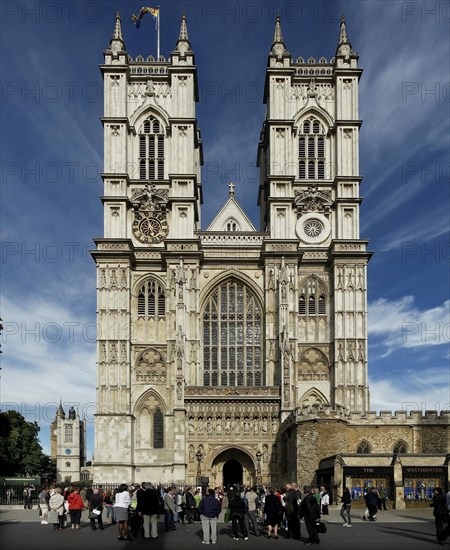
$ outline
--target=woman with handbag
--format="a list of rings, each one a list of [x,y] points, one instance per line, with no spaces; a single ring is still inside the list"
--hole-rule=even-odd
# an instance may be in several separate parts
[[[102,512],[103,508],[103,499],[98,489],[95,489],[92,494],[88,496],[88,504],[90,524],[92,530],[97,530],[96,521],[97,519],[99,529],[103,530]]]

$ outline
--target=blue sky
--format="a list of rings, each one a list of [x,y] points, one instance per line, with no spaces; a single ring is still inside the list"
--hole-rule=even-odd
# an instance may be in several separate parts
[[[360,144],[362,184],[361,237],[370,240],[370,249],[376,251],[369,265],[369,364],[372,410],[446,409],[450,407],[449,233],[450,211],[449,122],[450,118],[449,31],[450,13],[446,2],[354,1],[161,1],[161,53],[167,57],[178,39],[181,12],[186,9],[190,42],[196,54],[200,92],[197,114],[204,146],[202,227],[206,228],[227,198],[229,180],[236,182],[236,197],[254,223],[258,227],[256,151],[265,109],[262,100],[265,69],[273,36],[275,12],[280,10],[284,40],[293,57],[333,58],[338,40],[340,13],[345,12],[350,40],[364,70],[360,86],[360,116],[363,120]],[[138,32],[131,22],[131,13],[138,13],[141,3],[125,1],[76,1],[66,2],[2,2],[1,7],[1,66],[2,88],[1,117],[1,316],[4,321],[1,390],[2,409],[13,408],[41,424],[41,443],[49,451],[48,422],[52,420],[60,397],[67,406],[74,403],[87,414],[89,457],[93,450],[93,416],[95,397],[95,267],[87,251],[93,247],[92,238],[102,236],[101,180],[103,139],[100,119],[103,110],[102,81],[98,67],[113,32],[115,8],[120,8],[126,48],[130,56],[156,54],[155,30],[149,15]]]

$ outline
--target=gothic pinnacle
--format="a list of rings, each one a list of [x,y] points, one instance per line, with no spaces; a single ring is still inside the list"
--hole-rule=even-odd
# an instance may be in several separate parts
[[[344,14],[342,14],[340,24],[340,33],[338,46],[336,52],[336,56],[343,56],[348,57],[352,52],[352,48],[348,38],[346,26],[346,22]]]
[[[186,15],[183,9],[180,28],[179,38],[177,42],[175,50],[183,53],[191,50],[191,47],[188,34]]]
[[[276,17],[274,37],[271,53],[278,55],[281,55],[286,52],[286,47],[284,43],[281,28],[280,17],[278,13]]]
[[[115,27],[113,37],[114,40],[119,40],[123,42],[123,39],[121,25],[121,20],[119,11],[117,9],[116,14]]]

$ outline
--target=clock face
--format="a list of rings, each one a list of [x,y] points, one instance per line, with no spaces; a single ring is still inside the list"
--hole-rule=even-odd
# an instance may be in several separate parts
[[[56,429],[54,429],[53,432],[54,435],[56,436],[58,432],[58,430]]]
[[[153,213],[137,212],[135,215],[135,219],[133,223],[133,231],[136,238],[141,242],[147,244],[158,244],[164,240],[168,233],[168,225],[165,216],[161,213]]]
[[[65,451],[64,451],[66,455],[68,455],[72,454],[72,450],[70,449],[65,449]]]

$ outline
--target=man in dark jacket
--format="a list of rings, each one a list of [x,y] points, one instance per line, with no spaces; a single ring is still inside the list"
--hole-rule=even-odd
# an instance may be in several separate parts
[[[299,511],[298,501],[299,497],[297,490],[297,485],[293,483],[285,485],[287,490],[284,498],[285,502],[285,511],[287,522],[287,538],[292,538],[298,540],[300,537],[300,523],[298,515]]]
[[[185,495],[186,511],[186,522],[190,524],[195,522],[194,521],[194,517],[196,505],[196,502],[191,487],[187,487]]]
[[[220,516],[221,508],[219,501],[215,497],[215,493],[213,489],[209,489],[206,495],[204,496],[199,505],[199,512],[202,524],[203,536],[203,543],[208,544],[212,542],[213,544],[217,542],[217,518]]]
[[[143,517],[144,539],[157,539],[158,537],[157,523],[159,507],[159,497],[158,492],[154,486],[150,483],[142,483],[142,490],[137,493],[137,504],[136,511]],[[149,527],[149,526],[151,526],[151,533]]]
[[[378,498],[372,487],[369,487],[366,494],[364,498],[365,498],[366,505],[368,509],[368,517],[369,521],[375,521],[374,517],[378,511]]]
[[[432,503],[430,507],[434,507],[433,514],[435,518],[436,534],[437,540],[439,544],[443,545],[445,540],[449,534],[445,533],[444,535],[444,528],[443,524],[447,521],[447,514],[446,499],[440,487],[435,487],[434,492]]]
[[[304,497],[300,505],[300,518],[303,518],[309,535],[307,545],[319,544],[320,542],[316,526],[316,522],[320,519],[320,514],[318,502],[314,494],[314,489],[308,486],[304,486]]]

